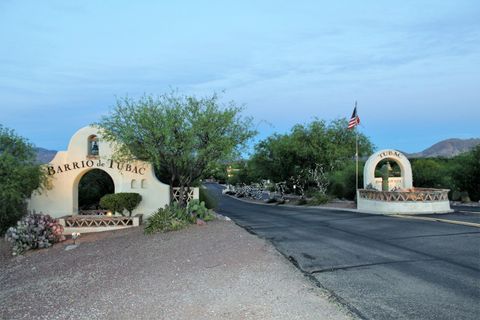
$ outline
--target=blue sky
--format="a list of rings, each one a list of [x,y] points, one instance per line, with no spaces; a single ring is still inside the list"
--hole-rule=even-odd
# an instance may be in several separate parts
[[[328,120],[351,115],[354,101],[358,100],[363,132],[369,136],[378,148],[395,148],[409,152],[419,151],[442,139],[480,137],[480,1],[472,1],[170,1],[23,1],[1,0],[0,8],[0,123],[15,130],[40,147],[58,150],[65,149],[72,134],[79,128],[96,121],[112,107],[116,96],[139,96],[145,93],[159,94],[174,88],[189,94],[203,95],[224,91],[223,99],[246,104],[245,114],[254,117],[261,139],[274,132],[287,132],[294,123],[305,123],[317,117]]]

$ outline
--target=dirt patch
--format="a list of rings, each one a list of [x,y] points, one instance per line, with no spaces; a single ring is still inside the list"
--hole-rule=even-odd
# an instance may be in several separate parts
[[[0,319],[269,319],[343,319],[348,318],[340,307],[329,302],[327,294],[311,283],[267,242],[226,221],[214,221],[205,226],[193,226],[177,232],[145,236],[140,228],[136,228],[81,237],[78,248],[68,251],[64,250],[66,242],[47,249],[34,251],[23,257],[8,258],[0,264]]]

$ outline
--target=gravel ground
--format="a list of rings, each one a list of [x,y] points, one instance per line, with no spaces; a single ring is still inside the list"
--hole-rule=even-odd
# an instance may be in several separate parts
[[[22,257],[9,258],[5,253],[5,242],[0,247],[0,319],[9,319],[289,319],[350,319],[342,307],[329,300],[328,294],[311,283],[267,242],[248,233],[231,222],[217,220],[205,226],[193,226],[177,232],[145,236],[140,228],[83,236],[78,247],[69,251],[64,250],[66,243],[59,244],[49,249],[33,251]]]

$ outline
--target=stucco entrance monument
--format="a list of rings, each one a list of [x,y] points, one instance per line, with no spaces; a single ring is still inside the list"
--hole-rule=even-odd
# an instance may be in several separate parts
[[[405,155],[398,151],[390,149],[379,151],[373,154],[367,161],[364,168],[364,188],[357,191],[357,207],[359,211],[370,213],[389,214],[412,214],[435,213],[442,213],[451,212],[448,196],[449,189],[414,188],[411,164]],[[389,177],[389,171],[391,170],[389,162],[394,162],[400,167],[400,177]],[[375,171],[378,164],[383,160],[388,160],[382,168],[382,177],[375,177]]]
[[[28,205],[29,210],[48,214],[57,218],[72,215],[77,215],[79,211],[78,198],[79,181],[86,173],[94,169],[100,169],[107,173],[113,181],[115,193],[122,192],[133,192],[141,195],[143,199],[131,215],[142,214],[147,217],[158,209],[166,206],[170,201],[170,186],[163,183],[156,178],[153,167],[150,163],[139,161],[124,163],[115,160],[113,154],[113,147],[110,143],[103,141],[97,128],[88,126],[76,132],[71,139],[67,151],[59,151],[46,168],[49,178],[49,188],[40,192],[34,191]],[[198,188],[192,190],[191,198],[198,198]]]

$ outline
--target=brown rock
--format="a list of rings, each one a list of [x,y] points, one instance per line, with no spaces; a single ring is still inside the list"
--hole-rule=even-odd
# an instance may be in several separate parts
[[[196,221],[196,225],[201,226],[206,225],[206,222],[201,219],[198,219],[197,217]]]

